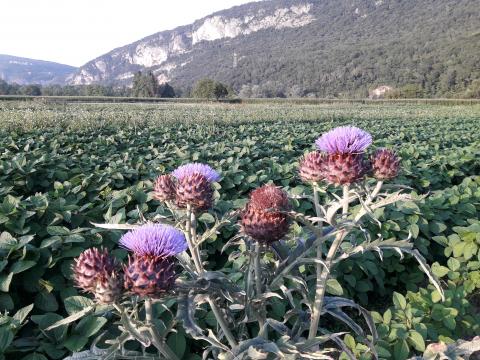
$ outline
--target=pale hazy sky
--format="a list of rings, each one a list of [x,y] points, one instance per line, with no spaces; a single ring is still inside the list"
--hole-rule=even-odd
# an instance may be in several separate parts
[[[122,46],[154,33],[190,23],[213,12],[252,1],[252,0],[90,0],[0,0],[0,54],[4,54],[58,62],[70,65],[79,66],[117,47]]]

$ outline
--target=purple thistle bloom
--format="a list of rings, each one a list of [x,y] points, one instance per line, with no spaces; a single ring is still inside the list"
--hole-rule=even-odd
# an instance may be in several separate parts
[[[183,233],[172,226],[160,224],[147,224],[128,232],[121,237],[119,245],[133,252],[137,255],[151,255],[159,257],[166,257],[173,256],[186,250],[187,248],[187,244]]]
[[[346,126],[344,127],[338,127],[324,134],[316,140],[316,145],[318,149],[327,153],[332,154],[361,153],[365,151],[368,146],[372,144],[372,136],[367,132],[354,126]]]
[[[203,176],[210,182],[216,182],[220,180],[220,175],[213,169],[209,166],[205,164],[197,163],[188,163],[190,164],[182,165],[172,172],[172,174],[177,180],[181,180],[186,177],[190,176],[194,174],[199,174]]]

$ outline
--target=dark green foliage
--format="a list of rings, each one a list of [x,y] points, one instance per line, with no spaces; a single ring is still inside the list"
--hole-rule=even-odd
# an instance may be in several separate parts
[[[133,79],[132,95],[135,97],[153,97],[157,95],[158,86],[158,82],[156,78],[152,72],[143,73],[141,72],[136,72]]]
[[[478,106],[364,105],[237,105],[119,104],[56,105],[0,103],[0,128],[0,308],[14,314],[21,308],[34,303],[30,319],[23,327],[0,327],[8,346],[7,358],[20,355],[20,350],[56,359],[90,344],[102,328],[110,330],[108,309],[57,329],[44,331],[49,325],[89,306],[92,302],[74,289],[70,276],[72,259],[85,248],[101,245],[116,250],[120,232],[94,229],[90,222],[137,222],[141,214],[162,214],[164,210],[151,196],[153,178],[188,161],[206,162],[221,172],[222,178],[215,192],[217,202],[213,214],[220,215],[234,207],[240,208],[252,189],[271,181],[295,194],[308,190],[297,177],[298,159],[322,132],[340,124],[353,124],[369,130],[377,140],[375,146],[395,146],[402,158],[403,173],[395,182],[412,187],[419,195],[431,191],[430,196],[417,202],[394,206],[375,214],[385,223],[379,230],[373,222],[365,225],[372,232],[381,233],[384,238],[405,238],[411,232],[416,245],[434,266],[434,271],[448,283],[447,303],[441,304],[430,288],[425,289],[424,277],[416,264],[407,256],[401,261],[393,254],[385,252],[383,266],[375,254],[350,258],[336,272],[337,281],[329,282],[330,294],[346,293],[381,314],[391,308],[391,320],[382,326],[386,315],[377,316],[377,325],[381,325],[383,354],[409,352],[422,347],[417,331],[425,343],[433,341],[478,333],[477,321],[471,307],[461,299],[470,297],[479,286],[478,266],[480,193],[479,132]],[[206,248],[209,255],[208,269],[237,267],[220,250],[237,229],[232,226],[224,228]],[[180,333],[167,341],[180,352],[185,351],[186,357],[200,351],[187,335]],[[313,214],[310,201],[294,200],[295,207]],[[410,321],[403,312],[408,308],[421,320]],[[455,309],[457,313],[438,318],[449,309]],[[211,317],[206,314],[199,322],[212,323]],[[125,251],[114,250],[115,257],[125,257]],[[393,328],[403,336],[394,338],[391,334]],[[313,267],[306,265],[302,271],[312,271]]]
[[[202,79],[197,82],[194,87],[192,91],[192,97],[196,98],[207,99],[217,99],[224,98],[228,95],[228,91],[227,87],[223,84],[215,81],[211,79]]]
[[[175,98],[176,96],[174,88],[167,83],[158,86],[157,92],[158,96],[162,98]]]

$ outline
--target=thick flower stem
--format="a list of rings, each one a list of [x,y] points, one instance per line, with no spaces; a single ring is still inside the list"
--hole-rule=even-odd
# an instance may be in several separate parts
[[[347,234],[346,230],[345,230],[338,233],[329,249],[325,262],[324,261],[325,266],[319,270],[320,265],[317,265],[317,275],[316,290],[308,338],[311,339],[316,337],[318,329],[326,288],[326,284],[329,278],[332,265],[336,253],[342,242]],[[348,213],[349,205],[349,185],[343,185],[342,215],[344,216]],[[317,250],[317,256],[322,256],[321,250]]]
[[[255,245],[254,260],[255,284],[256,294],[257,300],[258,298],[259,302],[263,292],[262,289],[262,277],[260,260],[261,252],[261,245],[257,241]],[[259,335],[266,339],[268,335],[267,331],[266,331],[264,326],[265,324],[266,310],[264,305],[262,305],[259,310],[257,316],[258,316],[259,330]]]
[[[193,238],[192,234],[196,234],[196,229],[192,233],[192,218],[195,218],[192,210],[190,204],[187,204],[186,229],[186,237],[187,243],[197,271],[199,274],[203,272],[203,269],[201,261],[197,256],[198,252],[195,246],[196,239]]]
[[[148,327],[151,338],[152,343],[163,356],[167,359],[176,360],[180,360],[176,355],[168,346],[158,333],[153,323],[153,316],[152,301],[148,297],[145,301],[145,317],[146,323]]]
[[[204,270],[200,255],[200,252],[198,248],[196,225],[196,219],[195,214],[192,210],[191,206],[188,203],[187,208],[186,233],[187,243],[196,268],[198,274],[202,274]],[[229,327],[220,310],[211,297],[208,297],[208,302],[216,319],[224,334],[231,347],[234,347],[238,345]]]
[[[224,334],[227,339],[228,342],[232,348],[236,347],[238,344],[232,334],[229,328],[229,326],[223,316],[220,310],[211,297],[209,297],[208,300],[210,306],[218,323]]]

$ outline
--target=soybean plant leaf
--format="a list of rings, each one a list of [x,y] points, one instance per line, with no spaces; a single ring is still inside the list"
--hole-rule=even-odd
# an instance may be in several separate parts
[[[177,332],[169,335],[167,341],[168,345],[179,358],[182,358],[185,352],[186,348],[186,340],[184,335],[183,332]]]
[[[422,336],[419,332],[412,330],[410,330],[408,340],[411,344],[416,350],[421,352],[425,351],[425,344],[424,340]]]
[[[28,355],[27,356],[22,358],[22,360],[47,360],[47,359],[43,354],[37,353],[33,353]]]
[[[331,278],[327,280],[326,287],[326,291],[330,294],[338,296],[343,295],[343,289],[341,285],[336,279],[332,278]]]
[[[0,291],[7,292],[9,291],[10,284],[13,276],[13,273],[11,272],[7,275],[4,274],[0,275]]]
[[[72,334],[63,344],[66,348],[73,352],[81,350],[87,344],[88,340],[87,336],[83,336],[78,334]]]
[[[33,308],[34,305],[32,304],[18,310],[13,317],[13,318],[17,320],[21,323],[23,323],[26,318]]]
[[[83,336],[88,337],[95,335],[107,322],[107,319],[100,317],[89,316],[83,318],[75,327],[74,332]]]
[[[8,347],[13,340],[14,336],[13,332],[8,328],[6,327],[0,327],[0,353],[3,353]]]
[[[405,310],[407,305],[405,297],[401,294],[397,292],[394,292],[393,295],[393,301],[396,308],[400,309]]]
[[[408,358],[409,350],[410,352],[407,342],[404,340],[399,339],[395,345],[394,348],[394,355],[396,360],[405,360]]]
[[[10,271],[15,274],[22,272],[36,265],[36,262],[34,261],[24,260],[20,260],[16,262],[10,267]]]
[[[66,298],[64,301],[65,308],[68,314],[71,315],[75,314],[84,309],[88,307],[93,307],[94,304],[92,300],[88,298],[81,296],[73,296]]]

